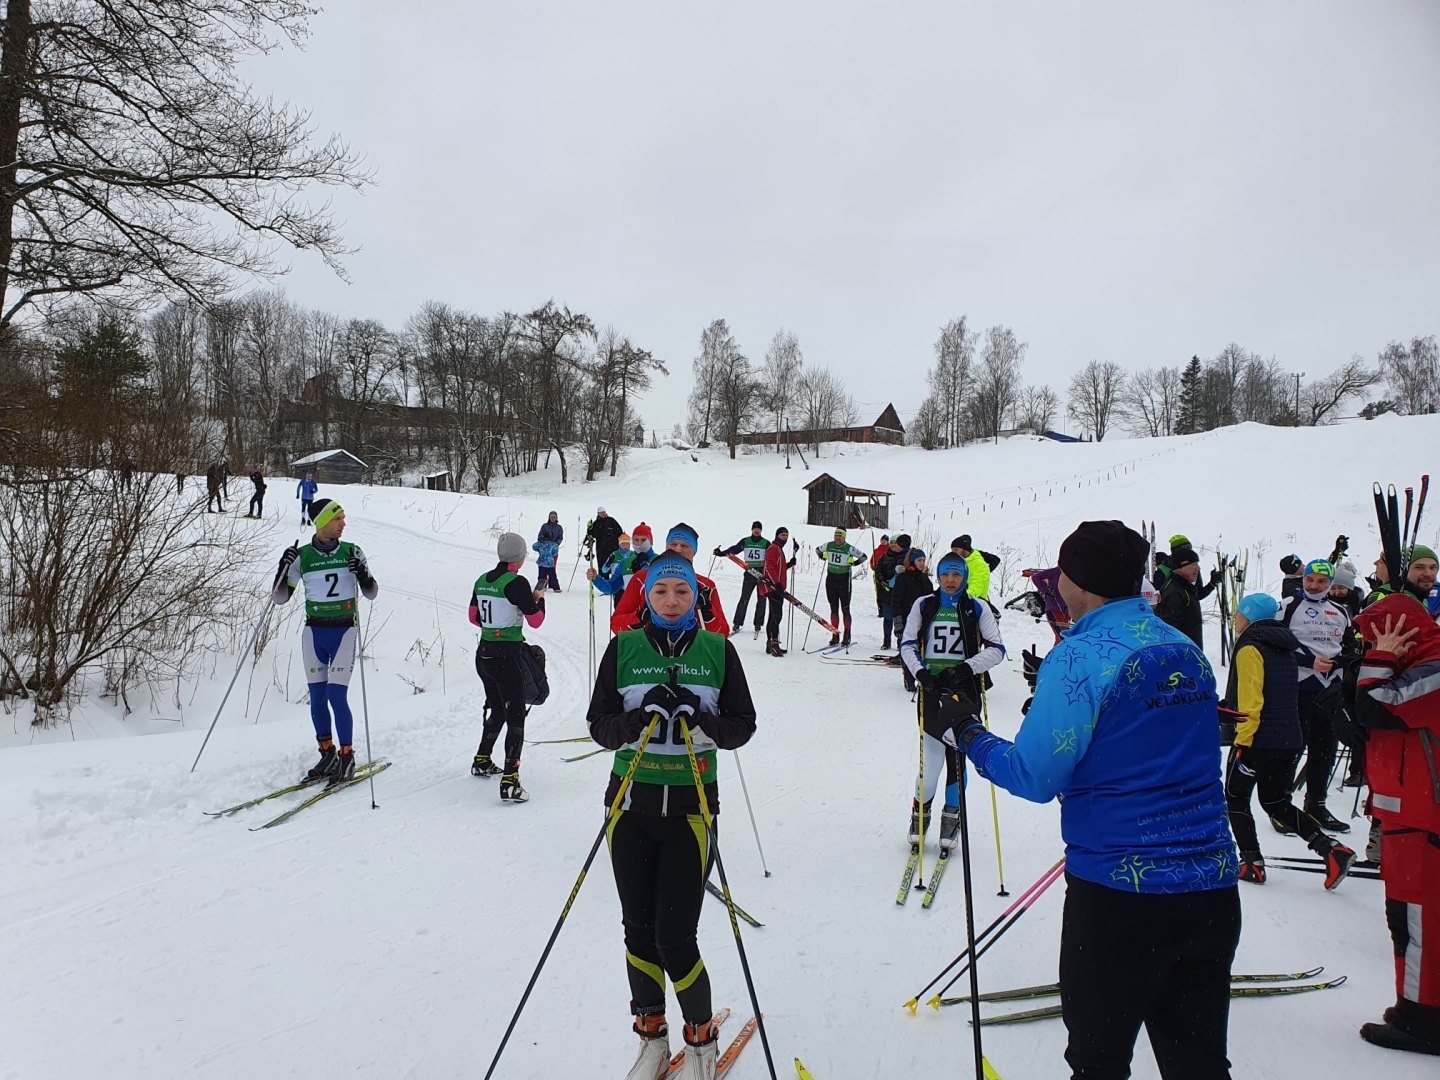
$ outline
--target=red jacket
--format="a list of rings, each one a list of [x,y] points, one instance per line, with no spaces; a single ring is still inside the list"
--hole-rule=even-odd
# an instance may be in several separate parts
[[[1373,641],[1376,629],[1383,629],[1387,617],[1406,616],[1405,629],[1420,628],[1404,658],[1372,649],[1365,655],[1357,686],[1358,719],[1370,729],[1365,754],[1371,813],[1388,825],[1419,829],[1440,835],[1440,630],[1414,598],[1396,593],[1366,609],[1354,620],[1368,639]]]
[[[644,584],[648,570],[648,566],[636,572],[629,582],[612,616],[611,627],[613,634],[641,627],[642,615],[646,607]],[[696,579],[699,590],[699,606],[702,612],[702,625],[705,630],[717,633],[728,638],[730,629],[714,583],[710,578],[696,574]],[[704,617],[703,612],[708,607],[709,617]]]
[[[784,545],[773,541],[767,549],[764,564],[764,575],[766,579],[784,589],[787,582],[787,564]],[[768,596],[771,591],[763,582],[759,587],[760,596]]]

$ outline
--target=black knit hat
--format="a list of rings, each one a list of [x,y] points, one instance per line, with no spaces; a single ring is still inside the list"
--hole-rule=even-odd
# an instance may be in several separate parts
[[[899,534],[892,539],[897,544],[903,549],[910,547],[912,540],[910,534]]]
[[[1200,562],[1199,557],[1192,547],[1186,546],[1178,546],[1171,552],[1171,570],[1179,569]]]
[[[1082,522],[1060,547],[1058,563],[1063,573],[1080,588],[1108,599],[1133,596],[1139,593],[1148,553],[1148,543],[1137,533],[1118,520]]]
[[[754,520],[751,527],[752,529],[763,529],[763,524],[758,520]]]
[[[963,534],[952,540],[950,548],[959,548],[968,551],[973,550],[972,537],[968,534]]]

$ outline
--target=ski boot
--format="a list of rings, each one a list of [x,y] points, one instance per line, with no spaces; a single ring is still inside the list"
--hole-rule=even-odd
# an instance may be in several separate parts
[[[829,642],[829,647],[835,647],[841,645],[841,639],[840,634],[836,633],[831,635],[832,636]]]
[[[1325,890],[1334,891],[1349,873],[1357,858],[1356,853],[1346,846],[1338,843],[1332,843],[1328,850],[1320,852],[1325,861],[1326,872],[1324,882]]]
[[[742,631],[743,627],[738,624],[732,625],[730,636],[732,637],[737,636]]]
[[[502,773],[500,783],[500,799],[505,802],[522,803],[528,801],[529,794],[519,783],[518,767],[510,771]]]
[[[907,838],[911,846],[921,843],[920,818],[920,804],[915,799],[912,803],[912,811]],[[928,801],[924,807],[924,822],[927,832],[931,821],[931,806]]]
[[[1275,817],[1272,814],[1269,819],[1273,829],[1278,833],[1282,835],[1296,835],[1295,831],[1286,824]]]
[[[852,636],[850,626],[848,625],[844,628],[843,638],[840,645],[848,648],[852,643]]]
[[[312,780],[327,779],[333,776],[338,765],[338,754],[333,742],[328,740],[319,746],[320,760],[307,773],[307,778]]]
[[[891,649],[891,636],[887,632],[884,636],[881,648],[885,650]]]
[[[1237,878],[1241,881],[1248,881],[1258,884],[1264,884],[1267,879],[1266,869],[1262,855],[1258,852],[1241,853]]]
[[[1440,1056],[1440,1038],[1426,1038],[1411,1031],[1405,1023],[1402,1005],[1385,1009],[1381,1023],[1365,1023],[1359,1030],[1360,1037],[1369,1043],[1386,1048],[1436,1056]]]
[[[1341,833],[1347,833],[1351,830],[1349,824],[1337,819],[1329,812],[1328,807],[1322,806],[1312,808],[1307,807],[1304,812],[1317,822],[1320,828],[1328,832]]]
[[[786,651],[780,645],[778,638],[771,638],[767,640],[766,651],[767,654],[778,658],[786,655]]]
[[[639,1054],[632,1069],[627,1073],[626,1080],[658,1080],[668,1075],[670,1054],[668,1038],[668,1028],[664,1013],[650,1015],[636,1016],[632,1029],[641,1039]]]
[[[676,1075],[676,1080],[715,1080],[717,1061],[719,1050],[719,1029],[712,1019],[699,1025],[685,1024],[683,1029],[686,1051],[682,1066]]]
[[[942,852],[953,850],[959,842],[960,813],[959,807],[946,805],[942,810],[939,838],[939,845]]]
[[[355,769],[355,758],[352,746],[342,746],[337,754],[335,770],[329,781],[329,786],[336,786],[354,779]]]
[[[501,774],[503,770],[499,765],[494,762],[489,754],[483,753],[477,753],[472,763],[472,775],[485,778]]]

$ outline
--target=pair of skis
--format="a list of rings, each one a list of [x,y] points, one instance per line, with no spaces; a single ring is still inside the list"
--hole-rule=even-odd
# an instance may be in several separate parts
[[[839,630],[812,608],[806,605],[789,591],[769,580],[763,573],[748,565],[737,555],[732,554],[725,556],[742,569],[745,573],[770,590],[777,592],[788,602],[832,634],[839,634]]]
[[[258,826],[252,827],[250,831],[258,831],[276,826],[289,820],[299,813],[337,792],[364,782],[388,768],[391,763],[382,759],[377,760],[357,766],[353,777],[345,781],[327,783],[325,778],[307,778],[300,782],[218,811],[204,812],[211,817],[228,817],[266,802],[289,794],[324,785],[318,792],[270,820]]]
[[[758,1019],[751,1016],[728,1046],[717,1058],[714,1077],[718,1080],[726,1076],[748,1043],[758,1027]],[[683,1067],[687,1049],[683,1048],[671,1060],[666,1076],[675,1078]],[[717,1012],[712,1022],[719,1027],[732,1013],[728,1007]]]
[[[904,906],[910,894],[919,865],[921,855],[920,844],[912,844],[896,899],[897,906]],[[942,849],[932,870],[930,882],[924,889],[922,908],[927,910],[931,908],[948,864],[952,852],[948,849]]]
[[[1267,868],[1322,874],[1328,873],[1328,868],[1324,859],[1317,857],[1266,857]],[[1346,878],[1364,878],[1381,880],[1379,863],[1362,860],[1354,862]]]
[[[1323,966],[1308,971],[1284,974],[1250,974],[1232,975],[1230,993],[1231,998],[1284,996],[1336,988],[1344,984],[1348,977],[1343,975],[1323,982],[1307,982],[1323,973]],[[982,1027],[1025,1023],[1061,1017],[1063,1006],[1055,1005],[985,1017],[981,1021]],[[1055,996],[1060,993],[1059,983],[980,994],[979,1000],[992,1002],[1034,999]],[[970,1002],[970,997],[942,998],[943,1006]]]
[[[1405,487],[1405,510],[1402,530],[1396,489],[1393,484],[1388,486],[1388,493],[1383,492],[1378,480],[1373,485],[1373,493],[1379,530],[1391,589],[1401,589],[1420,531],[1420,524],[1428,493],[1429,475],[1422,474],[1418,504],[1412,487]],[[1411,530],[1412,508],[1414,512],[1414,526]]]

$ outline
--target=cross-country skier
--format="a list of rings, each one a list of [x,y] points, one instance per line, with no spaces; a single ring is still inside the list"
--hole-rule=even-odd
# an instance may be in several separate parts
[[[1059,548],[1060,588],[1075,623],[1040,665],[1035,692],[1014,742],[988,732],[973,718],[960,732],[960,741],[981,776],[1030,801],[1043,803],[1061,795],[1060,824],[1066,847],[1066,894],[1059,963],[1062,1010],[1069,1038],[1066,1059],[1075,1077],[1129,1076],[1137,1033],[1145,1027],[1162,1076],[1225,1079],[1231,965],[1239,938],[1241,918],[1235,862],[1219,768],[1220,735],[1213,672],[1198,646],[1153,615],[1140,593],[1149,543],[1119,521],[1083,522]]]
[[[636,528],[630,540],[630,551],[619,547],[597,572],[593,567],[587,568],[586,578],[594,583],[596,590],[612,597],[612,610],[618,606],[632,578],[654,558],[656,553],[652,549],[653,534],[651,529],[643,520]]]
[[[597,564],[602,564],[611,556],[618,546],[619,535],[624,531],[619,522],[608,515],[604,506],[598,506],[594,520],[589,523],[584,539],[585,546],[593,551]]]
[[[1250,801],[1258,787],[1261,809],[1290,833],[1297,833],[1326,864],[1325,889],[1335,889],[1349,872],[1356,853],[1325,835],[1317,818],[1296,808],[1291,800],[1291,786],[1304,737],[1296,672],[1302,652],[1328,674],[1330,661],[1313,657],[1288,626],[1278,621],[1279,603],[1266,593],[1250,593],[1241,600],[1233,618],[1236,640],[1223,705],[1239,715],[1225,774],[1225,794],[1230,825],[1240,850],[1239,879],[1264,884],[1266,872]]]
[[[321,498],[312,505],[316,530],[308,544],[288,547],[282,554],[271,597],[274,604],[285,604],[300,584],[304,586],[306,621],[302,633],[302,654],[309,694],[310,712],[321,756],[308,775],[313,778],[327,778],[337,783],[354,777],[353,716],[348,701],[348,686],[356,654],[358,627],[358,593],[373,602],[379,590],[360,546],[340,539],[347,523],[341,504]]]
[[[1005,653],[999,625],[990,606],[967,593],[968,560],[950,551],[938,561],[938,590],[915,603],[910,611],[899,651],[906,668],[920,687],[919,716],[924,732],[923,772],[912,807],[908,842],[921,844],[921,808],[926,831],[943,761],[946,777],[945,802],[940,829],[940,848],[948,851],[958,844],[960,786],[963,780],[964,764],[958,744],[958,731],[981,712],[984,673],[1004,659]]]
[[[307,472],[304,477],[297,485],[297,497],[300,501],[301,517],[301,525],[309,524],[314,521],[314,509],[313,505],[318,489],[318,485],[314,479],[312,473]]]
[[[718,1048],[709,976],[698,949],[696,933],[712,853],[680,722],[688,724],[710,814],[719,812],[715,751],[745,746],[756,729],[756,713],[738,654],[726,637],[701,630],[696,612],[697,579],[689,559],[667,551],[650,563],[645,582],[649,622],[642,628],[622,631],[610,641],[600,663],[587,717],[590,734],[602,747],[617,750],[604,800],[613,803],[648,728],[652,732],[618,816],[608,830],[609,846],[621,907],[634,1032],[641,1038],[639,1055],[626,1080],[656,1080],[667,1075],[670,1053],[666,1016],[666,977],[673,983],[684,1021],[685,1062],[676,1080],[712,1080]]]
[[[744,537],[728,548],[715,547],[714,555],[718,558],[734,555],[739,555],[748,568],[763,572],[765,554],[770,542],[764,537],[762,521],[756,520],[752,524],[749,536]],[[738,633],[743,627],[751,595],[759,584],[753,576],[747,574],[743,577],[740,596],[732,621],[732,633]],[[765,603],[757,597],[753,625],[754,632],[758,635],[764,618]]]
[[[836,527],[831,541],[823,547],[816,547],[816,553],[826,566],[825,591],[830,607],[830,622],[838,631],[832,635],[829,646],[850,645],[852,638],[852,620],[850,606],[852,591],[852,568],[867,561],[863,551],[847,542],[846,529]],[[843,642],[840,635],[842,610],[843,614]]]
[[[1279,619],[1314,656],[1333,662],[1353,639],[1348,613],[1328,596],[1336,573],[1329,561],[1318,559],[1305,564],[1301,578],[1301,588],[1282,601]],[[1348,833],[1350,826],[1330,814],[1325,800],[1337,750],[1337,738],[1329,716],[1315,703],[1321,691],[1342,677],[1342,672],[1301,665],[1299,669],[1299,718],[1307,751],[1305,812],[1329,832]]]
[[[763,570],[765,581],[759,586],[761,601],[769,606],[766,619],[766,653],[777,658],[784,657],[788,651],[780,645],[780,626],[783,619],[784,599],[783,590],[787,588],[788,571],[795,566],[798,549],[798,540],[794,545],[788,562],[785,556],[785,545],[789,538],[789,528],[781,527],[776,530],[775,538],[767,548]]]
[[[518,572],[527,558],[526,543],[518,533],[504,533],[497,542],[497,566],[476,579],[469,605],[469,621],[481,630],[475,666],[485,688],[485,714],[481,740],[472,765],[472,775],[483,777],[500,774],[500,799],[510,802],[527,802],[529,794],[520,784],[519,769],[527,708],[524,693],[524,625],[538,629],[545,617],[544,587],[539,585],[533,589]],[[506,731],[503,769],[492,760],[492,753],[502,727]]]
[[[611,619],[612,632],[617,633],[640,626],[646,616],[645,596],[646,592],[644,584],[648,568],[640,568],[631,577]],[[697,574],[697,610],[704,629],[729,637],[730,630],[713,581],[707,577]],[[683,522],[674,526],[667,535],[666,548],[692,561],[698,544],[698,532]]]

